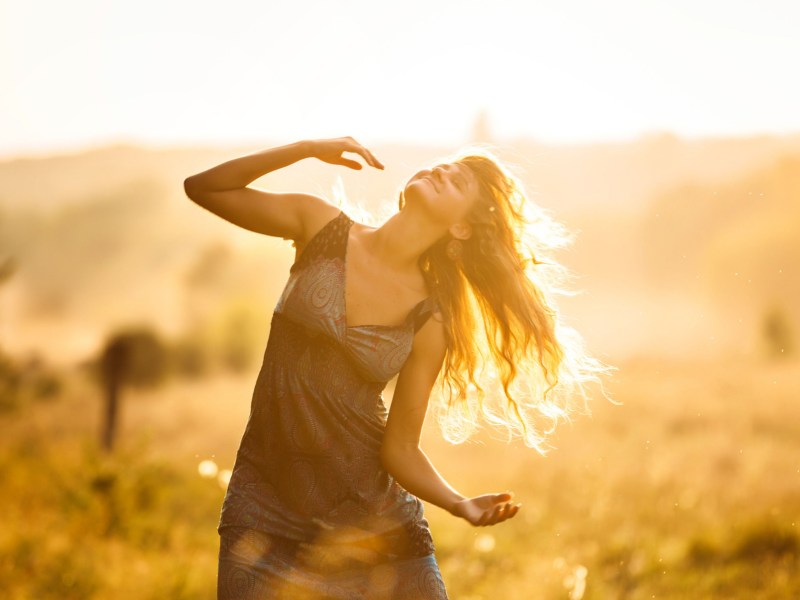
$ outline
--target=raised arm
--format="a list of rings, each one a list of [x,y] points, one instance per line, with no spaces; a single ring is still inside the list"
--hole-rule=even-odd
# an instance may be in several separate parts
[[[308,232],[319,228],[314,218],[332,207],[324,199],[306,193],[275,193],[247,187],[253,181],[266,174],[307,158],[316,158],[322,161],[355,169],[362,169],[361,163],[344,156],[345,151],[360,155],[368,165],[381,169],[383,165],[365,148],[351,138],[339,138],[330,140],[314,140],[304,141],[266,150],[231,160],[185,179],[184,188],[187,196],[199,205],[230,222],[246,229],[268,235],[297,240],[305,240]]]
[[[399,375],[387,422],[381,453],[384,468],[408,491],[421,499],[441,507],[456,516],[464,518],[474,525],[493,525],[516,515],[520,505],[511,504],[511,495],[507,493],[489,494],[467,499],[451,487],[437,471],[420,447],[420,436],[427,409],[430,392],[443,363],[446,347],[444,328],[441,322],[431,317],[415,336],[411,353]]]

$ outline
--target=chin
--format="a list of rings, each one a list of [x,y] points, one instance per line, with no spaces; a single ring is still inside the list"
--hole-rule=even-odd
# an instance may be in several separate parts
[[[432,199],[429,198],[431,192],[433,191],[429,183],[423,180],[415,180],[406,184],[403,193],[405,199],[407,203],[417,204],[420,202],[428,202]]]
[[[406,206],[412,206],[423,212],[432,220],[439,223],[449,223],[451,215],[448,212],[446,207],[440,202],[436,193],[432,186],[429,182],[419,180],[410,183],[405,187],[403,193]]]

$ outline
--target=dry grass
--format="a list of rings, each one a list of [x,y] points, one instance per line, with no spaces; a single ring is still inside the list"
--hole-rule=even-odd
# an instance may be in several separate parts
[[[453,599],[774,598],[800,597],[800,364],[711,363],[696,365],[643,360],[620,365],[609,387],[622,406],[596,402],[593,417],[562,427],[553,452],[544,458],[522,447],[485,439],[455,448],[437,440],[434,423],[429,423],[424,447],[439,469],[465,494],[512,489],[524,507],[515,519],[492,528],[474,528],[434,507],[427,509],[445,582]],[[120,453],[106,458],[94,448],[100,410],[96,389],[79,377],[73,377],[57,400],[23,407],[19,412],[0,417],[5,434],[0,457],[0,504],[6,525],[0,529],[0,585],[6,598],[214,598],[217,544],[215,528],[224,488],[215,479],[198,476],[198,462],[213,458],[221,468],[230,468],[247,418],[253,376],[171,384],[157,391],[130,393],[125,399]]]

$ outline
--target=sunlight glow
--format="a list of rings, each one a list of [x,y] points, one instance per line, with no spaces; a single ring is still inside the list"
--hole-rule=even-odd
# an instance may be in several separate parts
[[[502,138],[528,137],[555,143],[632,138],[645,132],[667,130],[690,136],[800,130],[800,89],[785,76],[793,57],[800,56],[800,40],[791,27],[800,20],[800,3],[772,0],[762,5],[705,0],[642,4],[633,0],[541,2],[502,0],[492,4],[446,0],[430,5],[419,0],[375,9],[365,0],[336,3],[308,0],[287,3],[229,2],[224,7],[187,1],[120,3],[80,0],[66,4],[48,3],[45,16],[38,2],[6,0],[0,5],[0,132],[0,155],[120,141],[167,144],[246,142],[345,135],[429,143],[463,143],[480,113],[487,115],[490,132]]]
[[[231,479],[232,471],[228,469],[224,469],[219,471],[217,478],[219,484],[222,489],[227,489]]]
[[[217,477],[218,471],[218,466],[213,460],[207,459],[202,461],[198,465],[198,472],[201,477],[209,479]]]
[[[476,536],[474,543],[474,547],[478,552],[485,553],[491,552],[495,547],[496,543],[495,539],[493,535],[488,533],[483,533]]]

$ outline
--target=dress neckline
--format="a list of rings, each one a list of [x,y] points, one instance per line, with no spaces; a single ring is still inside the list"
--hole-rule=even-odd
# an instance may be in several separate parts
[[[350,232],[355,221],[348,216],[342,210],[342,214],[347,219],[348,224],[344,231],[343,254],[342,258],[343,262],[342,270],[343,274],[341,288],[342,302],[345,328],[346,330],[369,329],[377,329],[394,330],[407,328],[413,322],[413,318],[418,314],[420,309],[430,298],[429,295],[415,305],[408,314],[403,323],[390,325],[388,324],[373,324],[351,325],[347,324],[347,300],[346,296],[347,282],[347,259],[349,251]]]

